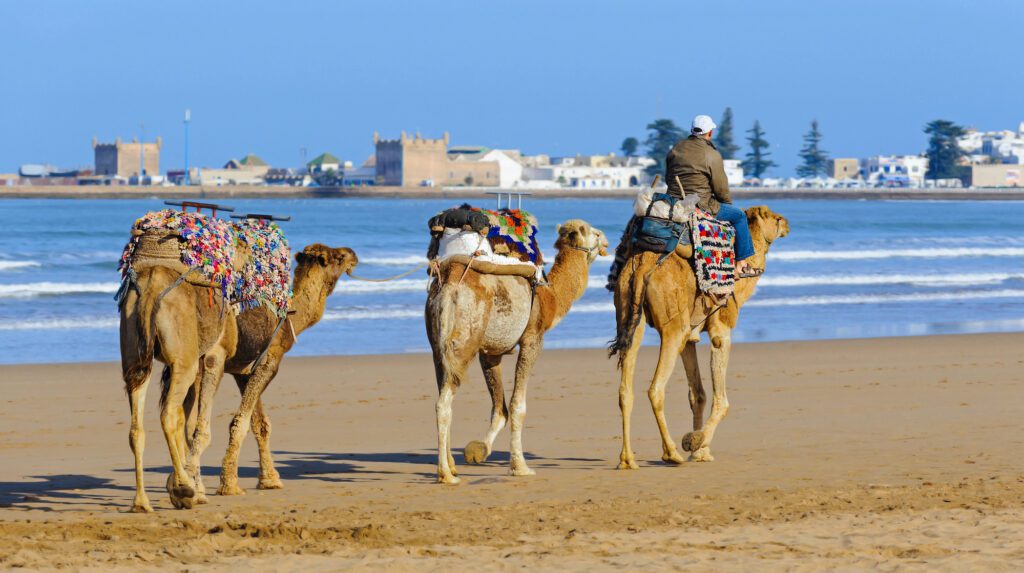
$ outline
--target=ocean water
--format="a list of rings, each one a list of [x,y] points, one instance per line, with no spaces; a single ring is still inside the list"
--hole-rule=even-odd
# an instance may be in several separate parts
[[[791,234],[775,242],[756,295],[743,309],[734,341],[795,340],[1011,331],[1024,330],[1024,202],[779,200],[766,203],[790,220]],[[147,211],[163,208],[161,200],[1,200],[0,210],[5,229],[0,236],[0,363],[118,360],[118,313],[112,297],[118,286],[117,261],[133,221]],[[423,261],[428,239],[426,219],[457,201],[438,199],[263,199],[221,201],[241,212],[265,212],[292,216],[292,222],[282,223],[294,251],[313,241],[354,248],[361,261],[356,273],[370,278],[394,275]],[[315,355],[422,352],[428,350],[422,315],[427,277],[419,272],[391,283],[365,283],[343,278],[328,302],[323,321],[300,336],[294,355]],[[603,287],[610,260],[608,256],[592,265],[589,289],[565,320],[545,337],[547,348],[603,347],[615,332],[611,296]],[[554,259],[555,225],[571,218],[583,218],[606,232],[614,246],[630,213],[630,201],[623,199],[534,199],[525,204],[541,221],[541,244],[549,261]],[[657,344],[657,334],[648,330],[646,344]],[[482,199],[477,204],[489,207],[494,200]]]

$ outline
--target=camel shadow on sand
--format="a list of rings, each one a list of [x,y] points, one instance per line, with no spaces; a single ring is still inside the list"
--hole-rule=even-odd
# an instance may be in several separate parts
[[[437,457],[436,450],[423,450],[414,452],[348,453],[277,451],[274,455],[295,456],[301,460],[316,459],[329,465],[333,462],[342,462],[366,464],[407,464],[432,466],[431,470],[423,472],[409,472],[375,469],[358,470],[370,474],[405,474],[430,478],[436,477],[436,471]],[[589,465],[596,464],[607,465],[607,460],[591,458],[548,458],[525,452],[524,457],[540,468],[561,468],[561,462],[581,462]],[[509,451],[494,450],[482,467],[507,466],[510,461]],[[453,453],[459,461],[463,458],[464,452],[463,448],[453,448]],[[286,477],[283,469],[279,467],[282,477]],[[459,467],[474,467],[463,463]]]
[[[6,509],[11,508],[28,511],[42,511],[47,512],[76,509],[79,505],[96,505],[114,507],[118,505],[109,495],[99,490],[133,491],[131,484],[117,484],[111,479],[82,474],[53,474],[55,475],[27,476],[25,481],[0,482],[0,508]]]

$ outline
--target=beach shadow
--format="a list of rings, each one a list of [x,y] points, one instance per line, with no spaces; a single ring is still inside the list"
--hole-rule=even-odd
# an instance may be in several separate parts
[[[107,490],[134,491],[133,487],[117,484],[111,479],[82,474],[54,474],[56,475],[28,476],[25,481],[15,482],[0,482],[0,508],[7,509],[11,508],[28,511],[41,511],[48,512],[75,509],[75,505],[97,505],[113,507],[118,506],[109,496],[97,493],[93,490]]]

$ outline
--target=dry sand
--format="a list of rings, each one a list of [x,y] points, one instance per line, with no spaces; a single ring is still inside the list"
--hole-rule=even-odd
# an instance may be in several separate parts
[[[128,410],[116,363],[0,367],[0,567],[126,569],[380,570],[489,569],[650,570],[686,568],[696,571],[827,570],[1021,570],[1024,566],[1024,334],[1009,334],[736,345],[731,369],[729,413],[713,443],[715,463],[663,465],[656,427],[643,393],[655,362],[652,348],[643,352],[633,424],[639,471],[616,471],[620,432],[615,365],[598,350],[547,351],[541,356],[531,383],[525,445],[537,477],[507,477],[507,430],[499,436],[496,455],[484,466],[461,466],[462,486],[435,485],[434,385],[431,361],[427,355],[289,358],[265,398],[274,424],[272,443],[286,489],[226,498],[211,495],[209,504],[190,511],[172,510],[163,488],[170,459],[158,428],[157,391],[150,391],[147,414],[147,483],[156,514],[124,514],[133,496],[132,460],[127,442]],[[457,446],[482,436],[490,412],[481,377],[476,371],[456,398],[453,437]],[[214,442],[204,461],[207,489],[214,488],[228,420],[238,401],[234,385],[226,379],[218,396]],[[676,441],[690,428],[682,367],[669,385],[667,413]],[[255,446],[250,435],[242,451],[241,486],[255,488]]]

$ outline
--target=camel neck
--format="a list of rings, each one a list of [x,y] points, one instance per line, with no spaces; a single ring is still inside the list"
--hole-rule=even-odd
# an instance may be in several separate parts
[[[758,224],[750,224],[750,231],[755,253],[749,260],[751,265],[756,268],[766,269],[766,256],[770,246],[770,242],[765,239],[763,231]],[[734,292],[738,303],[741,305],[752,296],[760,276],[751,278],[739,280],[736,288]]]
[[[330,286],[325,272],[321,266],[312,265],[303,269],[297,268],[293,285],[292,309],[295,313],[292,322],[296,335],[316,324],[323,316],[327,297],[330,291]]]
[[[556,302],[555,317],[560,320],[568,313],[573,303],[585,293],[589,276],[588,252],[564,247],[557,254],[551,270],[548,274],[548,281]]]

